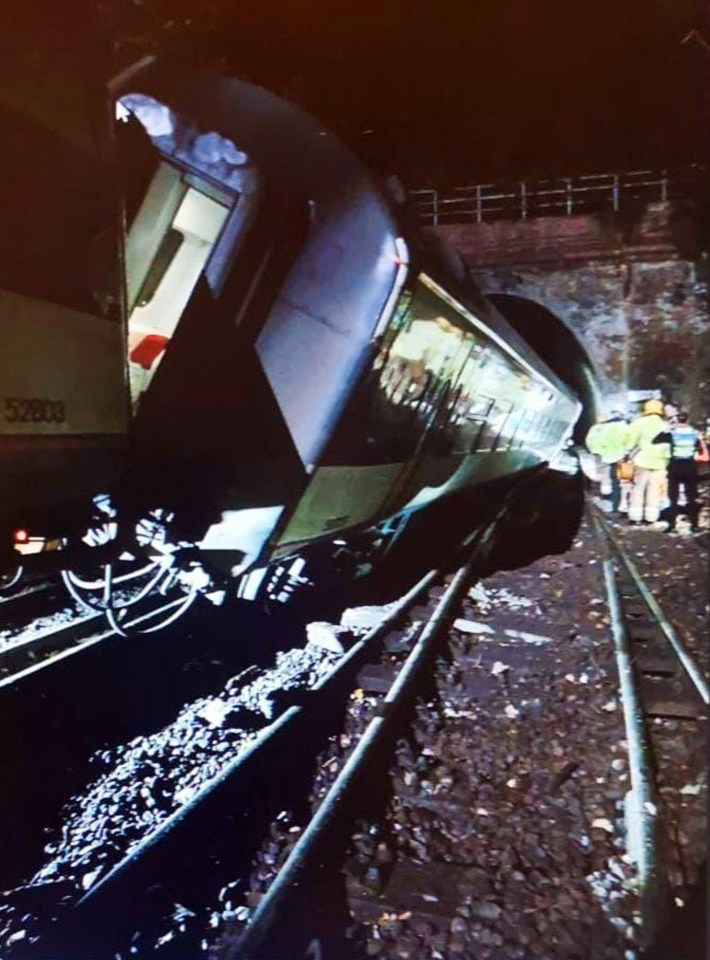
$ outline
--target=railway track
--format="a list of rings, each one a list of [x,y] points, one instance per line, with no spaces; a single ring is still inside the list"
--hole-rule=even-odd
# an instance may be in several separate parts
[[[658,950],[659,935],[667,936],[670,913],[685,905],[700,878],[699,864],[690,862],[689,852],[679,840],[682,830],[692,832],[691,819],[702,841],[705,803],[697,785],[703,782],[707,735],[708,684],[640,576],[630,558],[599,519],[595,521],[601,547],[628,744],[631,789],[626,798],[625,813],[629,854],[636,864],[642,929],[638,945],[644,950]],[[327,927],[327,912],[316,910],[324,891],[318,892],[317,875],[338,876],[326,850],[335,844],[349,790],[358,789],[369,768],[362,756],[394,713],[390,708],[407,670],[406,664],[356,747],[250,917],[244,932],[219,954],[229,960],[264,960],[269,957],[312,956],[320,950],[319,927]],[[425,900],[449,902],[452,912],[456,904],[456,877],[467,874],[463,864],[429,863],[419,869],[403,870],[391,884],[420,889]],[[397,910],[387,912],[387,900],[371,894],[374,913],[383,922],[397,925]],[[494,902],[471,906],[472,916],[490,920],[501,912]],[[455,599],[451,595],[464,571],[459,571],[431,620],[446,620],[440,611]],[[377,862],[378,835],[360,837],[372,865]],[[695,767],[684,766],[683,782],[679,782],[672,765],[680,753],[695,760]],[[418,922],[425,927],[436,922],[437,906],[429,917],[426,904]],[[437,810],[447,802],[431,798],[431,810]],[[669,955],[662,952],[643,954],[658,960]],[[411,906],[401,916],[413,917]]]
[[[284,914],[298,909],[300,888],[307,885],[314,871],[322,870],[324,852],[338,834],[353,798],[363,787],[373,762],[373,755],[382,748],[383,742],[392,742],[393,732],[401,730],[403,716],[421,682],[422,675],[431,663],[439,639],[451,616],[451,612],[470,585],[473,563],[472,559],[456,572],[441,595],[430,617],[421,630],[406,659],[401,665],[375,716],[371,719],[359,741],[328,790],[315,813],[252,916],[244,934],[226,953],[227,960],[247,960],[268,955],[270,933],[284,922]]]
[[[0,694],[5,689],[16,687],[25,679],[45,671],[69,658],[82,653],[101,642],[119,634],[107,621],[102,610],[91,611],[71,602],[47,612],[36,610],[37,598],[54,586],[49,582],[41,582],[26,587],[11,595],[0,597],[3,606],[4,624],[15,621],[15,626],[7,628],[0,636]],[[166,603],[159,599],[150,598],[141,605],[141,613],[124,623],[126,628],[150,623],[154,619],[167,615],[184,601],[174,600]]]
[[[309,692],[307,703],[296,703],[288,707],[250,739],[185,803],[178,807],[137,842],[81,896],[81,885],[75,909],[61,915],[61,930],[55,937],[48,931],[50,952],[58,957],[97,957],[112,956],[126,934],[120,917],[129,901],[135,902],[133,890],[154,888],[173,872],[181,872],[180,861],[185,849],[200,849],[201,844],[195,839],[206,831],[218,837],[217,846],[234,827],[234,805],[253,779],[263,777],[263,766],[272,769],[278,765],[280,754],[304,736],[313,739],[313,728],[333,709],[331,701],[346,698],[353,685],[353,677],[392,627],[426,591],[437,575],[430,572],[393,608],[384,622],[360,639]],[[212,873],[221,871],[214,859],[214,843],[204,859],[193,866],[204,881]],[[32,956],[32,937],[8,942],[12,956]],[[145,916],[137,918],[137,925],[160,912],[154,896],[148,896],[149,910]],[[100,930],[98,942],[92,941],[92,931]],[[102,918],[98,927],[94,927],[96,915]],[[276,790],[283,791],[283,783],[277,783]],[[113,932],[117,939],[108,947]],[[230,871],[234,865],[228,864],[222,868]]]
[[[51,581],[43,580],[16,586],[3,592],[0,592],[0,609],[7,604],[16,603],[19,599],[39,593],[43,592],[49,589],[51,585]]]
[[[630,847],[637,864],[643,927],[643,942],[646,947],[653,945],[672,912],[685,904],[688,890],[699,882],[699,866],[681,835],[705,835],[705,803],[701,790],[707,755],[708,681],[667,618],[623,546],[616,539],[608,522],[596,510],[592,515],[603,558],[604,576],[616,653],[628,746],[632,789],[627,796],[626,816]],[[683,758],[685,783],[679,782],[676,769]]]
[[[76,609],[58,586],[57,580],[45,579],[21,584],[10,590],[0,592],[0,656],[17,643],[24,640],[40,630],[51,627],[53,623],[66,622],[76,613]]]
[[[96,630],[101,614],[87,611],[74,604],[53,580],[41,580],[17,587],[12,591],[0,596],[1,629],[0,634],[0,691],[13,686],[25,678],[48,668],[52,664],[76,653],[109,635],[112,631]]]
[[[202,884],[215,889],[234,881],[235,863],[240,860],[233,831],[240,830],[240,817],[246,817],[246,829],[257,840],[259,828],[247,811],[255,790],[264,806],[260,812],[263,830],[284,804],[284,789],[298,789],[291,779],[286,784],[278,769],[284,765],[283,754],[297,750],[300,743],[310,743],[310,747],[301,751],[304,756],[319,749],[315,729],[321,727],[321,748],[325,746],[327,735],[356,684],[359,672],[377,658],[377,651],[414,606],[422,601],[439,576],[435,570],[424,578],[390,610],[384,621],[355,643],[301,702],[292,704],[239,750],[227,763],[186,802],[140,840],[78,900],[76,908],[62,918],[62,925],[54,949],[69,951],[56,956],[89,957],[110,956],[126,942],[125,907],[130,902],[130,926],[144,927],[149,936],[156,917],[165,916],[173,902],[191,901],[190,893]],[[137,891],[145,891],[146,909],[135,911]],[[435,625],[420,632],[415,648],[419,652],[428,629],[435,629]],[[235,858],[224,861],[217,852],[229,848]],[[186,875],[185,851],[190,851],[190,868]],[[255,851],[251,850],[241,858],[246,865]],[[401,674],[400,686],[405,683],[405,674]],[[16,955],[24,956],[20,944]],[[91,939],[99,930],[99,940]]]
[[[12,686],[70,656],[77,654],[112,635],[114,631],[110,629],[96,630],[97,623],[106,623],[101,614],[81,613],[67,611],[69,618],[58,623],[54,623],[39,630],[25,631],[14,638],[0,653],[0,690]]]
[[[123,841],[124,854],[94,869],[86,860],[73,885],[61,885],[65,908],[43,910],[49,922],[40,939],[53,956],[77,958],[111,956],[125,948],[130,929],[144,932],[144,950],[155,932],[157,918],[164,918],[175,904],[217,895],[218,887],[235,883],[235,863],[249,864],[260,841],[259,829],[265,830],[284,804],[284,788],[297,793],[296,783],[285,776],[289,761],[307,769],[309,755],[315,760],[343,719],[341,714],[363,670],[376,661],[392,630],[401,639],[400,623],[423,599],[441,575],[433,570],[389,610],[385,620],[358,640],[312,688],[297,695],[269,722],[243,740],[235,750],[222,752],[213,774],[165,816],[154,817],[154,825],[131,842]],[[377,752],[384,729],[392,727],[403,706],[412,699],[449,610],[470,576],[471,565],[483,560],[491,548],[494,532],[510,507],[508,501],[489,525],[470,534],[461,545],[472,557],[456,575],[425,625],[408,636],[413,645],[407,660],[394,680],[382,706],[382,716],[377,718],[358,749],[351,783],[335,785],[314,825],[318,848],[331,832],[370,759],[369,740]],[[13,941],[10,956],[31,957],[36,939]],[[260,931],[265,923],[261,918],[251,929]],[[299,872],[311,854],[299,859]],[[309,791],[306,775],[302,792]],[[92,816],[101,819],[99,809]]]

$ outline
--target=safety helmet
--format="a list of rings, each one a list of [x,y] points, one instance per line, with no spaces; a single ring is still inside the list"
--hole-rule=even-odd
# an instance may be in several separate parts
[[[663,415],[664,410],[662,401],[658,399],[650,399],[645,402],[643,409],[644,414],[654,414]]]

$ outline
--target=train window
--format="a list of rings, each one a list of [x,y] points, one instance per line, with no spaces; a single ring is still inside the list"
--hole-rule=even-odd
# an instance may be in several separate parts
[[[540,442],[544,444],[548,440],[550,433],[550,419],[548,415],[543,415],[538,419],[537,428],[538,438]]]
[[[382,357],[380,387],[392,405],[418,411],[418,415],[426,417],[432,413],[432,405],[440,400],[443,391],[455,381],[471,351],[473,338],[458,321],[456,315],[431,292],[422,285],[417,285],[407,311],[393,338],[388,343],[386,357]]]
[[[517,370],[507,357],[492,349],[488,349],[482,357],[478,371],[474,379],[475,401],[468,416],[476,423],[477,431],[471,443],[471,452],[482,452],[496,450],[504,450],[509,447],[513,429],[514,410],[518,408],[522,401],[520,383]]]
[[[481,394],[476,394],[467,414],[470,430],[470,446],[465,452],[475,453],[487,449],[490,441],[489,417],[496,401],[492,398]]]
[[[326,463],[400,463],[413,455],[425,433],[431,435],[427,448],[431,455],[444,455],[456,446],[456,423],[461,397],[457,390],[458,376],[473,347],[473,336],[455,312],[421,283],[416,283],[412,290],[403,291],[389,323],[373,348],[373,357],[338,425],[325,456]]]
[[[491,447],[492,451],[501,452],[505,451],[510,448],[512,440],[512,431],[510,425],[513,418],[514,406],[512,402],[499,399],[496,404],[491,416],[491,430],[494,437]]]
[[[533,424],[538,416],[537,411],[528,409],[524,411],[517,425],[512,446],[519,448],[530,444],[533,433]]]
[[[203,190],[198,177],[186,178],[180,170],[165,162],[161,162],[132,225],[126,243],[126,265],[129,314],[129,367],[132,399],[135,406],[159,364],[229,214],[229,206],[215,199],[213,191]]]
[[[464,363],[458,379],[455,407],[453,413],[453,420],[455,430],[453,452],[463,454],[471,453],[476,447],[483,423],[482,403],[486,407],[487,400],[483,400],[478,393],[481,372],[488,362],[489,350],[479,342],[474,342],[470,353]]]
[[[528,370],[471,324],[468,317],[441,295],[435,285],[424,276],[401,300],[382,336],[373,347],[373,357],[342,416],[323,460],[330,465],[347,463],[384,464],[406,461],[417,451],[429,456],[468,455],[476,453],[502,452],[525,443],[539,426],[538,417],[548,402]]]

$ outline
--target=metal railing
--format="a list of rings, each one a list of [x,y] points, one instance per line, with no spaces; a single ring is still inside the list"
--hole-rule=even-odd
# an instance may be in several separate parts
[[[654,171],[648,170],[588,175],[518,182],[513,184],[478,184],[441,191],[434,188],[408,191],[408,201],[422,224],[432,226],[507,219],[512,220],[549,216],[568,216],[603,211],[618,212],[633,203],[661,202],[692,196],[697,189],[700,168],[689,168],[679,171]]]

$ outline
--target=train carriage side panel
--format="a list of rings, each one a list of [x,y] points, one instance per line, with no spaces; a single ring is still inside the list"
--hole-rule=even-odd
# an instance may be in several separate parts
[[[555,457],[578,412],[578,404],[528,361],[502,348],[485,325],[470,323],[471,314],[451,299],[432,279],[423,274],[404,296],[336,428],[309,489],[282,536],[280,547],[401,511],[417,509],[438,498],[525,469]]]
[[[209,260],[149,390],[144,408],[156,425],[173,416],[167,428],[186,449],[212,450],[220,463],[234,456],[221,494],[213,488],[210,496],[223,521],[213,523],[201,545],[239,546],[240,512],[269,510],[279,518],[267,549],[281,555],[300,544],[327,538],[337,531],[365,525],[400,509],[414,508],[451,491],[539,463],[561,444],[576,414],[577,402],[494,309],[478,296],[475,315],[446,291],[447,279],[422,278],[397,300],[408,272],[406,247],[386,202],[355,159],[317,121],[265,91],[234,80],[202,78],[174,88],[149,79],[143,91],[166,103],[178,125],[173,139],[190,152],[201,136],[224,138],[258,170],[267,194],[304,198],[308,220],[289,269],[276,284],[257,270],[252,283],[273,289],[273,298],[261,316],[251,303],[234,311],[209,279]],[[271,482],[259,485],[256,500],[245,498],[245,478],[266,475],[269,465],[257,431],[234,430],[226,408],[250,418],[257,395],[276,405],[303,471],[276,470],[285,483],[282,497]],[[189,380],[191,360],[201,370],[212,355],[214,379],[199,389]],[[243,390],[225,380],[225,363],[238,360]],[[234,276],[248,268],[247,260],[235,262]],[[264,375],[258,389],[253,360]],[[203,341],[211,337],[218,345],[219,355]],[[218,397],[233,398],[220,413]],[[209,412],[211,420],[201,427],[200,417]],[[173,401],[186,415],[176,418]],[[257,236],[255,225],[244,246]]]
[[[12,28],[2,31],[0,66],[0,125],[4,133],[0,163],[0,513],[3,542],[0,549],[7,559],[7,532],[14,524],[26,524],[36,517],[59,533],[77,504],[88,510],[93,494],[107,490],[121,473],[129,410],[124,344],[120,242],[120,203],[115,187],[115,172],[108,158],[110,132],[103,89],[83,58],[83,29],[60,11],[44,11],[40,18],[32,7],[12,0],[2,8],[3,22]],[[12,51],[4,49],[3,40],[11,39]]]

